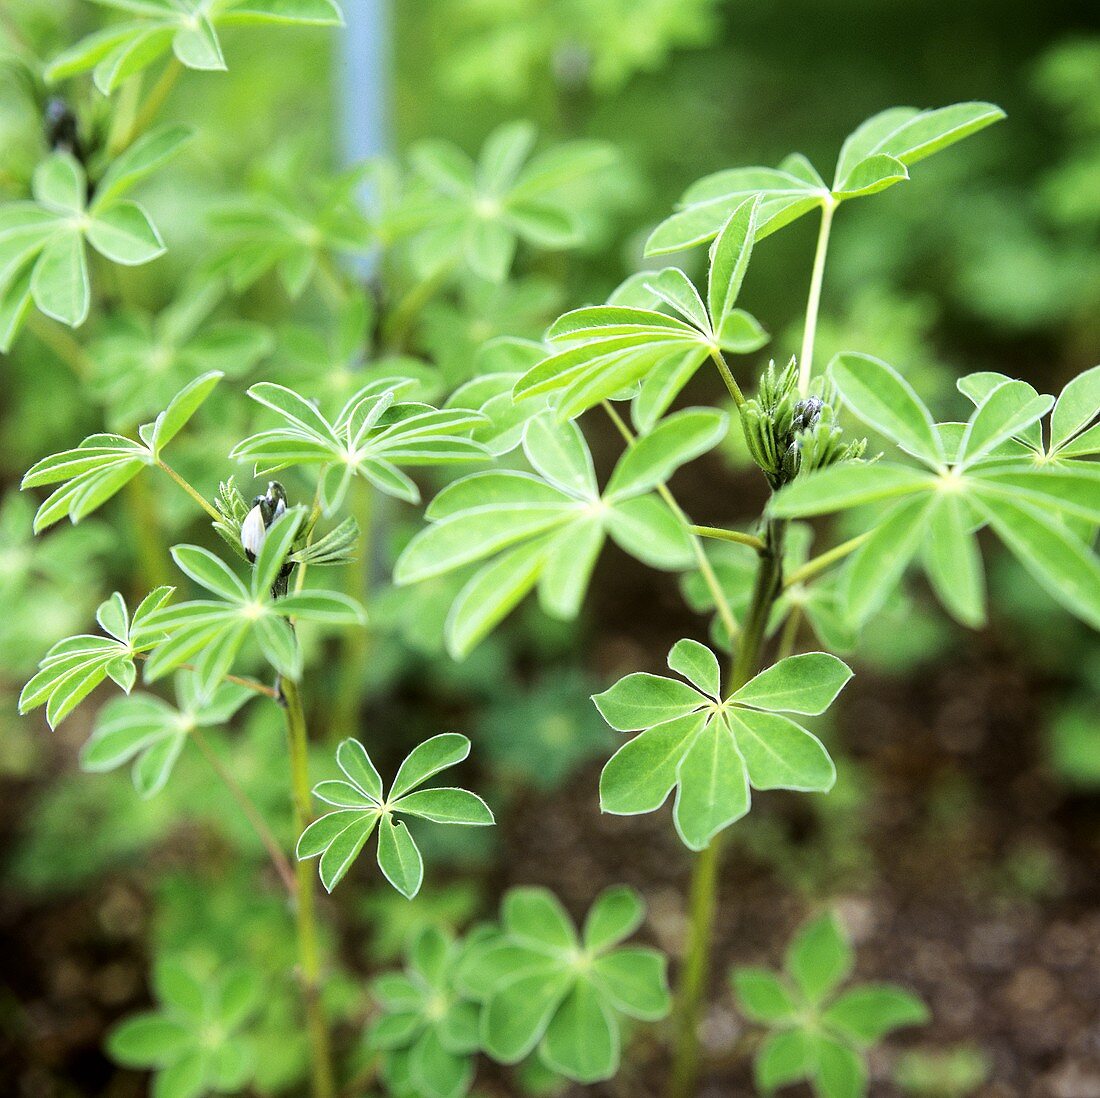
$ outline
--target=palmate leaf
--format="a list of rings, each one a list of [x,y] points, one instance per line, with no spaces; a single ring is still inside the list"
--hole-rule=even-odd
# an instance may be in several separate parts
[[[215,370],[230,378],[249,372],[274,349],[274,339],[269,329],[253,322],[240,320],[210,320],[225,294],[224,284],[203,279],[191,285],[157,315],[134,311],[110,317],[101,335],[88,345],[88,357],[93,366],[92,384],[105,401],[112,428],[137,422],[169,402],[175,393],[197,377]]]
[[[182,571],[215,597],[163,607],[153,615],[151,624],[166,636],[151,652],[145,666],[145,680],[152,682],[188,663],[193,664],[200,690],[208,696],[230,671],[245,642],[251,639],[276,671],[289,679],[299,679],[302,669],[302,653],[289,619],[300,619],[326,625],[362,626],[366,617],[358,603],[341,593],[313,589],[276,598],[271,590],[296,539],[305,516],[302,507],[287,511],[269,527],[247,584],[219,558],[201,546],[175,545],[171,555]]]
[[[258,475],[295,465],[321,466],[321,500],[323,512],[329,515],[341,505],[352,477],[361,476],[385,494],[418,503],[420,490],[398,466],[444,465],[483,460],[487,451],[469,436],[473,428],[484,421],[479,413],[463,409],[436,409],[424,403],[397,403],[398,393],[416,383],[402,378],[380,378],[367,385],[350,398],[333,421],[328,419],[300,395],[282,386],[264,382],[250,387],[248,395],[283,419],[283,427],[254,434],[235,447],[230,456],[254,463]]]
[[[706,305],[689,279],[677,268],[667,268],[642,279],[644,290],[653,299],[647,308],[621,303],[575,310],[559,318],[547,332],[553,352],[526,372],[513,389],[517,400],[553,394],[557,418],[570,419],[603,400],[618,398],[641,383],[633,402],[633,419],[640,430],[649,432],[706,359],[725,351],[748,353],[762,347],[768,338],[753,316],[734,307],[749,261],[757,229],[760,203],[751,197],[739,205],[728,218],[711,251]],[[668,308],[676,315],[657,310]]]
[[[646,245],[647,255],[675,252],[715,238],[733,211],[747,199],[758,197],[760,202],[756,239],[762,239],[817,207],[874,194],[908,178],[909,166],[1003,118],[1005,113],[990,103],[968,102],[926,112],[906,107],[889,109],[867,120],[847,138],[841,150],[831,189],[801,153],[788,156],[777,169],[758,167],[724,170],[699,180],[686,191],[679,202],[679,210],[655,228]]]
[[[237,24],[297,24],[326,26],[342,24],[342,15],[335,0],[233,0],[215,5],[205,5],[196,13],[190,5],[174,0],[95,0],[103,6],[120,10],[132,19],[87,36],[54,59],[45,71],[47,80],[59,81],[90,70],[101,93],[110,94],[124,81],[170,53],[188,68],[207,71],[226,69],[217,28]]]
[[[766,1091],[800,1081],[809,1081],[820,1098],[860,1098],[866,1091],[867,1072],[865,1051],[899,1028],[928,1023],[929,1013],[922,1001],[909,991],[892,984],[864,983],[836,993],[851,972],[853,960],[850,944],[838,919],[828,910],[801,927],[787,949],[783,974],[756,967],[738,967],[729,974],[739,1009],[752,1021],[770,1028],[772,1034],[759,1046],[754,1065],[757,1084]]]
[[[612,729],[641,733],[619,749],[605,767],[600,780],[601,810],[624,816],[656,811],[676,788],[674,823],[683,842],[693,851],[705,848],[715,834],[749,812],[751,788],[826,792],[835,782],[835,768],[822,743],[806,729],[779,713],[818,715],[826,710],[852,674],[841,660],[822,652],[789,657],[766,669],[728,697],[722,697],[717,657],[696,641],[682,640],[669,652],[668,665],[692,683],[644,673],[631,674],[592,700]]]
[[[208,698],[203,695],[197,677],[191,672],[179,672],[176,681],[177,706],[173,706],[153,695],[137,694],[111,701],[100,710],[94,731],[80,753],[80,766],[88,772],[102,772],[113,770],[133,759],[132,778],[137,791],[144,799],[153,796],[164,787],[192,729],[225,724],[254,694],[246,687],[231,683],[221,683]]]
[[[556,250],[571,247],[581,242],[581,231],[571,203],[571,187],[608,169],[617,159],[611,146],[593,141],[575,141],[531,157],[536,137],[534,126],[524,121],[499,126],[487,139],[476,163],[453,144],[431,140],[414,146],[409,156],[415,172],[414,186],[393,215],[406,232],[413,232],[413,251],[421,268],[432,269],[458,256],[475,274],[496,283],[502,283],[510,270],[519,240],[538,248]]]
[[[1043,450],[1041,419],[1056,403],[1024,383],[996,375],[971,375],[960,387],[977,405],[966,425],[934,424],[926,406],[894,369],[867,355],[841,354],[830,365],[830,375],[849,411],[924,464],[922,471],[890,462],[842,464],[801,478],[772,499],[771,513],[784,517],[824,514],[872,503],[890,505],[846,567],[842,598],[854,622],[863,622],[881,607],[914,559],[919,558],[946,610],[965,625],[978,626],[985,620],[985,593],[976,530],[987,523],[1008,549],[1052,597],[1084,621],[1100,629],[1100,563],[1079,530],[1094,531],[1100,524],[1100,466],[1066,452],[1090,430],[1088,409],[1075,401],[1093,385],[1091,370],[1076,387],[1067,386],[1057,443]]]
[[[576,424],[556,425],[541,416],[528,422],[524,433],[524,452],[535,473],[509,471],[476,473],[452,483],[436,496],[425,512],[430,524],[413,538],[397,562],[394,574],[398,586],[420,582],[484,560],[454,601],[445,629],[448,649],[457,659],[466,655],[537,585],[541,606],[555,617],[570,619],[578,613],[595,564],[608,536],[625,551],[655,568],[683,569],[694,559],[690,535],[680,520],[651,489],[671,476],[676,468],[716,445],[726,430],[726,416],[714,410],[689,409],[667,418],[653,433],[624,455],[601,496],[587,443]]]
[[[381,1012],[368,1030],[367,1043],[382,1054],[384,1078],[406,1074],[416,1093],[429,1098],[462,1098],[470,1089],[474,1073],[473,1055],[478,1047],[478,1012],[475,1004],[460,994],[456,986],[456,975],[468,951],[481,940],[477,933],[461,944],[436,927],[427,927],[413,938],[407,952],[407,967],[403,973],[389,972],[373,981],[371,992]]]
[[[345,778],[320,782],[312,791],[316,797],[335,808],[309,825],[298,840],[296,852],[299,860],[319,857],[319,876],[329,893],[345,875],[373,832],[378,829],[377,862],[383,874],[396,890],[411,900],[419,891],[424,877],[421,854],[403,819],[395,822],[394,816],[409,816],[450,825],[489,826],[495,822],[492,812],[478,795],[459,788],[419,788],[436,774],[464,760],[469,755],[470,741],[463,735],[448,733],[433,737],[416,747],[402,763],[387,795],[383,794],[383,783],[363,745],[349,738],[337,748],[336,761]]]
[[[466,996],[484,1003],[480,1018],[480,1040],[490,1057],[505,1063],[516,1063],[537,1048],[541,1061],[554,1071],[578,1083],[593,1083],[611,1077],[619,1067],[621,1016],[653,1022],[667,1015],[670,1004],[664,955],[653,949],[618,946],[638,928],[645,914],[641,898],[631,889],[615,887],[603,891],[590,910],[581,935],[552,893],[536,888],[516,888],[503,897],[500,933],[470,947],[458,968],[457,985]]]
[[[107,1050],[112,1059],[123,1066],[157,1072],[152,1092],[158,1095],[195,1098],[201,1094],[234,1092],[247,1088],[256,1066],[248,1028],[263,1003],[263,981],[254,969],[226,964],[214,974],[196,972],[181,958],[171,956],[158,959],[152,976],[159,1009],[126,1018],[108,1034]]]
[[[90,201],[84,167],[68,152],[55,152],[37,166],[32,183],[32,200],[14,202],[0,208],[0,351],[8,351],[32,302],[43,314],[76,328],[88,317],[91,295],[87,245],[112,262],[124,265],[142,265],[160,256],[165,250],[158,232],[140,206],[122,197],[141,179],[170,159],[190,136],[188,128],[173,125],[146,134],[109,166]]]
[[[38,509],[33,523],[36,534],[67,516],[74,524],[86,517],[118,492],[145,468],[158,464],[163,449],[184,427],[223,376],[220,371],[212,371],[198,377],[178,393],[154,421],[139,427],[140,442],[114,434],[96,434],[84,439],[77,448],[49,456],[36,463],[22,478],[21,489],[52,485],[58,485]]]
[[[53,729],[106,678],[110,678],[128,694],[136,681],[135,656],[147,652],[164,637],[150,621],[172,593],[173,587],[159,587],[146,596],[130,615],[123,597],[117,591],[97,609],[96,618],[106,635],[84,634],[64,639],[53,646],[40,662],[38,672],[24,687],[18,700],[21,715],[45,703],[47,723]]]
[[[210,217],[218,236],[218,248],[208,268],[212,274],[225,277],[236,292],[240,293],[274,270],[288,296],[296,300],[327,266],[330,270],[342,256],[360,254],[373,242],[372,228],[363,214],[360,197],[371,166],[360,165],[329,178],[310,177],[309,187],[301,194],[288,194],[283,187],[269,185],[260,187],[257,192],[217,206]]]

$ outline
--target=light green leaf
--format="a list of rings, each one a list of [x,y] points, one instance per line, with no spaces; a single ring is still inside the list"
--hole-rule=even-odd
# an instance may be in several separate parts
[[[63,214],[80,214],[85,206],[86,182],[83,168],[71,154],[66,152],[55,152],[36,166],[32,181],[32,192],[36,201],[46,209]]]
[[[732,213],[711,247],[708,286],[708,306],[713,331],[717,332],[721,330],[737,299],[750,259],[757,226],[757,220],[761,199],[757,196],[743,202]]]
[[[477,826],[489,826],[495,822],[492,812],[481,798],[467,790],[456,788],[433,788],[409,793],[397,800],[393,805],[394,811],[424,818],[437,823]]]
[[[578,941],[573,923],[557,898],[545,888],[524,887],[510,890],[505,896],[502,906],[502,921],[508,937],[523,946],[543,952],[568,953],[577,947]]]
[[[803,1030],[793,1029],[770,1035],[761,1046],[754,1059],[754,1074],[757,1087],[767,1095],[775,1089],[808,1078],[816,1065],[816,1056],[809,1037]]]
[[[1062,448],[1081,431],[1094,421],[1100,413],[1100,364],[1071,380],[1065,387],[1058,399],[1051,416],[1050,425],[1050,446],[1052,451]]]
[[[942,465],[944,458],[942,445],[928,409],[905,379],[886,363],[867,355],[841,352],[830,362],[829,373],[845,403],[856,417],[869,426],[885,435],[909,453],[935,467]]]
[[[641,672],[625,676],[606,691],[593,697],[595,705],[610,726],[619,731],[637,731],[692,712],[707,702],[697,691],[677,680]]]
[[[865,984],[842,993],[823,1014],[822,1019],[825,1024],[848,1040],[863,1046],[871,1046],[896,1029],[908,1026],[926,1024],[930,1017],[928,1009],[918,997],[902,988],[889,984]]]
[[[336,756],[337,764],[349,780],[353,783],[375,802],[381,802],[383,795],[383,785],[382,780],[362,743],[357,740],[349,738],[341,742],[337,749]]]
[[[729,728],[722,719],[712,719],[695,738],[677,767],[678,788],[674,809],[676,829],[684,843],[692,850],[703,850],[716,833],[746,814],[750,806],[749,784],[746,767]]]
[[[667,958],[657,950],[644,948],[626,948],[597,958],[592,968],[601,990],[617,1010],[631,1017],[648,1021],[658,1020],[668,1013],[671,1003],[667,978]]]
[[[555,535],[546,550],[539,583],[540,604],[547,613],[562,620],[572,620],[579,612],[596,563],[605,542],[604,525],[599,515],[593,515],[571,523]]]
[[[577,1082],[588,1084],[610,1078],[618,1068],[620,1053],[620,1040],[618,1024],[588,981],[577,981],[549,1024],[540,1051],[541,1058],[551,1069]]]
[[[818,1066],[816,1078],[816,1088],[822,1098],[863,1098],[867,1088],[867,1068],[861,1056],[846,1045],[820,1036],[817,1041]]]
[[[634,889],[623,886],[612,886],[602,892],[589,910],[584,923],[583,939],[586,950],[597,952],[603,952],[631,936],[641,925],[644,919],[645,907],[640,895]]]
[[[843,188],[833,191],[834,197],[841,200],[872,195],[909,178],[908,171],[903,163],[891,156],[879,154],[866,158],[858,163],[844,182]]]
[[[491,997],[481,1017],[481,1043],[492,1058],[507,1064],[516,1063],[530,1053],[542,1038],[551,1019],[575,980],[567,972],[538,972],[515,979]]]
[[[977,407],[967,426],[960,448],[960,459],[964,467],[972,464],[993,451],[997,446],[1011,438],[1023,435],[1027,429],[1049,411],[1054,402],[1053,397],[1037,395],[1031,386],[1019,381],[1008,381],[992,390]]]
[[[731,981],[740,1010],[752,1021],[771,1025],[792,1022],[797,1018],[798,1007],[789,989],[778,975],[766,969],[740,966],[731,973]]]
[[[843,661],[827,653],[815,652],[787,657],[761,672],[732,695],[730,700],[754,708],[811,715],[821,714],[827,709],[852,676],[852,672]]]
[[[413,749],[401,764],[390,790],[388,798],[391,802],[421,785],[436,774],[466,759],[470,752],[470,742],[467,737],[454,733],[444,733],[430,738]]]
[[[667,570],[677,570],[690,567],[695,559],[692,537],[680,519],[674,514],[665,501],[653,495],[643,495],[616,503],[607,511],[607,529],[613,540],[627,553],[651,567]]]
[[[957,494],[941,493],[931,511],[924,543],[924,562],[929,579],[947,610],[961,623],[974,629],[985,621],[985,590],[983,569],[976,536],[972,533],[963,501]]]
[[[746,765],[750,784],[757,790],[784,789],[807,792],[828,792],[835,784],[836,772],[832,761],[824,747],[817,738],[788,718],[773,713],[733,711],[726,716],[735,735],[737,746]]]
[[[802,927],[788,947],[785,959],[786,969],[807,999],[813,1004],[821,1003],[850,973],[854,962],[850,945],[834,912],[826,911]]]
[[[899,465],[880,461],[875,463],[853,462],[838,464],[797,478],[794,483],[781,489],[772,499],[768,510],[777,517],[805,517],[849,509],[853,507],[928,491],[935,486],[936,480],[927,474]]]
[[[552,484],[571,495],[593,500],[599,493],[591,456],[587,443],[578,426],[572,422],[556,424],[543,417],[537,417],[528,423],[524,433],[523,446],[525,454],[537,473]]]
[[[331,893],[335,887],[344,877],[374,830],[380,818],[378,811],[355,812],[355,819],[331,838],[320,858],[319,869],[320,878],[327,892]],[[381,860],[381,843],[379,856]]]
[[[130,201],[119,201],[95,214],[89,222],[86,231],[87,241],[102,255],[118,264],[132,266],[145,264],[163,254],[166,249],[156,229],[140,206]]]
[[[721,695],[721,673],[718,660],[712,650],[696,641],[689,639],[682,639],[676,643],[670,651],[668,658],[668,667],[684,677],[702,692],[716,699]]]
[[[171,125],[158,128],[140,137],[124,152],[112,161],[96,188],[91,208],[95,212],[114,202],[139,182],[174,157],[191,138],[193,131],[188,127],[181,125]]]
[[[420,852],[403,822],[396,823],[388,816],[384,816],[379,823],[378,863],[383,873],[397,891],[411,901],[419,891],[423,880],[423,864]]]
[[[54,235],[46,245],[33,269],[30,286],[34,302],[43,313],[71,327],[79,327],[87,317],[90,305],[90,286],[83,237],[76,231],[63,231]]]

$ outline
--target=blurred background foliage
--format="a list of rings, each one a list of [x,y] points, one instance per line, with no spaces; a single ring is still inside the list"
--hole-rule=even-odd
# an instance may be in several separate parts
[[[864,0],[395,0],[389,15],[388,128],[396,156],[424,138],[445,137],[473,155],[496,125],[522,117],[537,123],[541,146],[580,138],[609,142],[616,161],[570,195],[586,241],[575,252],[522,251],[506,285],[476,279],[436,286],[395,352],[435,363],[447,391],[474,373],[478,347],[495,335],[536,338],[559,310],[598,300],[642,264],[642,241],[690,182],[710,171],[804,153],[822,169],[857,122],[887,105],[935,106],[975,97],[1000,104],[1009,118],[958,152],[934,158],[914,181],[842,213],[832,240],[819,340],[821,362],[838,349],[870,351],[900,368],[940,414],[952,407],[956,376],[985,368],[1021,377],[1050,393],[1096,360],[1100,339],[1100,31],[1095,4],[925,0],[903,5]],[[139,497],[120,500],[83,525],[31,540],[32,504],[14,490],[28,466],[109,420],[134,423],[205,366],[201,344],[156,357],[153,316],[187,294],[192,271],[233,254],[232,238],[208,211],[245,198],[309,211],[325,200],[322,180],[347,167],[346,115],[369,108],[345,95],[347,58],[338,34],[225,31],[228,74],[187,74],[165,115],[198,124],[187,153],[142,189],[169,253],[149,268],[106,271],[107,305],[79,335],[95,366],[82,381],[29,329],[2,360],[0,554],[0,827],[5,847],[0,923],[18,951],[0,1007],[0,1052],[23,1094],[105,1093],[119,1082],[96,1051],[104,1025],[144,997],[141,954],[167,948],[208,955],[213,943],[264,955],[288,949],[280,904],[234,884],[254,878],[263,853],[196,760],[184,758],[161,797],[139,801],[126,774],[80,775],[74,761],[90,723],[76,717],[55,734],[14,714],[18,690],[52,639],[82,629],[107,591],[142,586],[152,570]],[[833,795],[802,806],[783,799],[738,826],[731,863],[751,950],[754,910],[795,925],[805,896],[876,896],[878,918],[867,923],[884,977],[920,979],[919,952],[901,959],[888,943],[931,911],[930,940],[952,941],[952,920],[1006,927],[1019,968],[1059,936],[1096,926],[1097,889],[1079,867],[1100,852],[1100,655],[1095,636],[1054,609],[1008,561],[993,574],[999,616],[976,638],[944,622],[921,597],[876,621],[860,647],[865,683],[827,734],[844,774]],[[341,916],[350,973],[388,963],[425,920],[456,926],[491,907],[501,885],[540,874],[585,905],[593,879],[630,877],[647,891],[662,945],[679,940],[669,883],[681,880],[687,862],[645,827],[596,820],[593,760],[607,757],[611,737],[587,700],[618,668],[640,666],[699,623],[678,602],[675,580],[605,561],[581,622],[563,626],[528,606],[459,665],[439,645],[447,579],[395,596],[385,588],[392,557],[417,524],[394,506],[377,525],[373,634],[356,655],[381,763],[442,728],[460,727],[474,738],[481,793],[506,809],[498,834],[446,835],[426,851],[441,884],[410,910],[390,892],[358,882],[362,906]],[[250,290],[205,301],[200,335],[221,327],[217,350],[237,371],[177,448],[180,467],[209,491],[229,471],[219,459],[246,430],[245,380],[277,380],[336,397],[363,354],[334,338],[323,294],[314,284],[291,306],[276,274],[264,273]],[[925,981],[941,1044],[899,1062],[895,1085],[912,1094],[971,1094],[988,1077],[1018,1082],[1045,1071],[1073,1098],[1075,1078],[1100,1078],[1095,1051],[1090,1076],[1065,1075],[1076,1035],[1057,1049],[1026,1038],[1025,994],[963,944],[957,963],[944,961]],[[742,302],[774,335],[767,352],[784,361],[797,346],[815,228],[808,219],[758,248]],[[21,196],[42,153],[43,90],[13,64],[0,66],[0,199]],[[83,0],[3,0],[0,51],[41,61],[100,24],[101,10]],[[235,732],[209,738],[271,819],[289,831],[286,813],[262,775],[281,742],[278,714],[254,708]],[[683,501],[701,521],[735,520],[754,510],[742,455],[731,439],[722,460],[686,474]],[[270,1036],[261,1093],[292,1087],[302,1068],[288,988],[272,989],[260,1028]],[[398,249],[383,261],[382,297],[415,287],[416,258]],[[120,390],[113,369],[126,355],[146,355],[148,390]],[[364,989],[351,979],[333,986],[334,1008],[353,1020],[365,1009]],[[169,532],[190,520],[184,503],[151,489]],[[81,98],[81,125],[91,133],[107,124],[106,100]],[[945,864],[967,879],[935,906],[933,882]],[[369,199],[384,200],[392,181],[373,171],[362,186]],[[718,383],[700,375],[688,396],[720,402]],[[969,1002],[1004,993],[987,1026]],[[211,892],[193,870],[214,865],[223,881]],[[597,461],[607,466],[613,446],[595,439]],[[335,670],[317,692],[339,691]]]

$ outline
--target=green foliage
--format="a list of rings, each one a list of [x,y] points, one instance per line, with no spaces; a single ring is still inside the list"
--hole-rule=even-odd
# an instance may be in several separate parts
[[[977,625],[985,620],[985,585],[975,530],[987,525],[1047,592],[1073,614],[1100,628],[1100,564],[1081,532],[1100,526],[1100,472],[1076,455],[1090,451],[1088,401],[1094,395],[1096,371],[1081,375],[1059,399],[1041,396],[1025,383],[982,374],[963,379],[959,385],[974,396],[976,407],[967,424],[935,424],[928,409],[904,379],[891,367],[867,355],[841,354],[830,365],[830,375],[849,411],[922,464],[920,469],[888,461],[841,464],[804,478],[781,492],[770,505],[772,514],[783,517],[816,515],[872,504],[889,504],[847,566],[844,598],[851,616],[858,624],[878,610],[918,553],[934,590],[947,610],[964,624]],[[1049,450],[1043,450],[1038,422],[1053,405]]]
[[[706,305],[685,273],[673,266],[645,277],[640,291],[619,292],[608,305],[574,310],[559,318],[546,333],[554,352],[530,369],[515,385],[516,399],[551,393],[560,395],[555,407],[559,419],[568,419],[605,400],[629,395],[640,382],[632,407],[634,421],[641,431],[650,431],[706,359],[726,351],[744,354],[760,349],[768,338],[755,318],[735,306],[756,237],[759,203],[749,197],[729,215],[711,250]],[[657,311],[657,307],[671,309],[675,315]]]
[[[207,696],[197,675],[192,672],[179,672],[175,682],[177,705],[173,706],[151,694],[136,694],[109,702],[99,711],[94,731],[80,753],[81,768],[92,773],[112,770],[133,760],[132,776],[135,788],[142,797],[151,797],[163,789],[192,729],[225,725],[253,694],[247,687],[223,681]]]
[[[108,676],[128,694],[136,681],[135,657],[146,653],[163,639],[163,631],[151,621],[156,612],[172,594],[172,587],[159,587],[146,596],[130,615],[122,595],[116,592],[97,608],[96,619],[106,635],[84,634],[67,638],[54,644],[40,662],[38,672],[24,687],[19,699],[19,710],[22,714],[45,703],[47,721],[53,729]]]
[[[910,1051],[900,1057],[894,1071],[894,1080],[897,1086],[907,1093],[934,1098],[962,1098],[975,1093],[988,1079],[992,1069],[991,1058],[980,1049],[966,1044],[942,1051]]]
[[[745,815],[750,809],[750,788],[826,792],[835,783],[835,768],[824,746],[813,734],[781,713],[823,714],[852,675],[842,661],[825,653],[808,653],[782,659],[727,696],[722,693],[719,663],[711,649],[685,638],[669,651],[668,666],[688,681],[635,672],[593,699],[607,723],[618,731],[642,731],[618,750],[604,768],[600,782],[601,810],[628,816],[657,810],[677,790],[673,815],[677,832],[689,850],[702,850],[715,834]]]
[[[623,455],[601,494],[587,442],[576,424],[555,425],[541,417],[529,421],[523,435],[523,452],[535,472],[506,471],[477,473],[452,483],[435,497],[424,513],[431,525],[415,536],[397,562],[393,578],[402,585],[429,579],[492,556],[466,583],[452,606],[446,625],[447,648],[458,658],[467,654],[538,584],[541,607],[555,617],[570,619],[578,614],[595,565],[608,535],[626,552],[654,568],[675,569],[686,567],[693,558],[692,544],[680,518],[655,491],[681,465],[716,445],[726,430],[726,416],[714,410],[688,409],[670,416]]]
[[[141,206],[123,197],[134,185],[168,161],[191,135],[187,128],[176,126],[151,132],[112,162],[90,194],[86,169],[70,152],[55,152],[36,167],[32,184],[33,199],[0,206],[0,351],[8,351],[32,302],[46,315],[72,327],[79,327],[88,316],[92,296],[87,245],[111,262],[127,266],[146,264],[165,252],[160,235]]]
[[[22,478],[21,488],[60,484],[42,504],[35,515],[34,528],[36,534],[67,515],[74,524],[85,518],[118,492],[147,466],[159,464],[162,450],[183,428],[206,399],[223,375],[214,371],[198,377],[177,394],[153,422],[144,424],[138,431],[141,443],[116,434],[95,434],[84,439],[77,448],[49,456],[36,463]]]
[[[547,250],[574,247],[583,238],[570,206],[570,189],[576,183],[609,167],[615,159],[611,148],[603,143],[579,141],[561,145],[530,158],[537,132],[530,123],[518,122],[502,126],[489,136],[476,163],[454,145],[439,141],[421,142],[409,152],[419,185],[414,185],[393,216],[402,231],[416,230],[414,252],[418,268],[429,271],[460,260],[475,274],[492,282],[502,282],[511,270],[518,241]]]
[[[989,103],[963,103],[924,112],[908,107],[890,108],[865,121],[846,139],[839,156],[831,189],[802,154],[791,154],[775,169],[759,167],[730,169],[697,180],[682,196],[679,210],[656,228],[647,242],[647,255],[678,251],[716,237],[733,211],[747,199],[758,195],[760,203],[756,236],[760,240],[816,208],[825,208],[853,198],[874,194],[909,178],[907,167],[1005,117],[1003,111]]]
[[[279,384],[261,383],[251,387],[248,395],[283,419],[283,426],[251,436],[234,448],[231,457],[255,463],[257,477],[295,465],[320,466],[320,500],[323,512],[330,515],[341,506],[353,477],[360,476],[382,492],[414,503],[419,502],[419,489],[398,466],[446,465],[480,460],[485,450],[468,436],[469,430],[483,419],[479,414],[459,409],[439,410],[423,403],[397,403],[398,393],[416,384],[413,380],[383,377],[362,388],[350,398],[332,422],[301,396]]]
[[[114,1060],[129,1067],[154,1070],[157,1074],[152,1093],[159,1098],[197,1098],[208,1093],[232,1094],[247,1086],[255,1070],[253,1046],[245,1029],[260,1003],[263,986],[255,971],[244,966],[198,976],[172,957],[159,959],[152,978],[161,1009],[126,1019],[109,1034],[107,1049]]]
[[[423,858],[403,819],[395,822],[394,816],[409,816],[449,825],[486,826],[495,823],[492,812],[481,798],[467,790],[451,787],[418,788],[435,775],[469,756],[470,741],[462,735],[447,733],[435,736],[416,747],[401,764],[388,793],[384,794],[382,780],[361,743],[348,738],[337,748],[336,761],[345,778],[320,782],[312,791],[317,798],[336,808],[311,823],[298,839],[297,854],[300,861],[320,856],[319,875],[329,893],[347,872],[377,826],[378,832],[377,862],[388,882],[409,900],[417,895],[423,880]]]
[[[752,1021],[767,1027],[771,1032],[755,1055],[756,1084],[764,1094],[805,1079],[820,1098],[859,1098],[867,1092],[865,1052],[898,1028],[927,1023],[928,1011],[919,998],[896,985],[871,983],[838,990],[850,975],[853,964],[852,949],[836,916],[828,911],[804,925],[787,948],[783,974],[762,968],[745,967],[734,969],[730,976],[740,1010]]]
[[[367,1040],[371,1047],[383,1053],[382,1073],[390,1093],[405,1098],[461,1098],[469,1092],[474,1073],[473,1055],[479,1046],[477,1005],[457,991],[456,977],[466,954],[480,943],[475,934],[461,944],[435,927],[427,927],[410,943],[405,971],[385,973],[372,981],[371,992],[382,1013],[368,1029]]]
[[[617,887],[602,892],[588,912],[581,936],[555,896],[540,888],[516,888],[506,894],[502,903],[500,931],[471,946],[457,974],[460,991],[483,1004],[480,1020],[480,1041],[488,1054],[503,1063],[517,1063],[536,1049],[543,1063],[557,1073],[584,1084],[612,1077],[619,1065],[621,1040],[619,1015],[652,1022],[666,1015],[670,1002],[663,954],[645,947],[617,947],[640,927],[645,914],[641,899],[632,889]]]
[[[99,91],[110,95],[120,84],[170,53],[187,68],[198,70],[225,70],[226,66],[217,28],[243,24],[301,24],[321,26],[341,24],[342,16],[335,0],[232,0],[195,9],[181,0],[93,0],[100,5],[126,14],[130,18],[86,37],[54,59],[45,73],[50,81],[59,81],[90,70]]]
[[[213,371],[231,379],[249,372],[275,349],[273,336],[264,325],[244,320],[212,320],[225,289],[216,282],[201,280],[189,285],[176,299],[156,314],[128,310],[110,318],[105,331],[89,345],[88,356],[93,365],[93,387],[106,406],[111,425],[123,430],[168,403],[178,391],[197,378]],[[143,379],[140,387],[134,384],[135,376]]]
[[[171,551],[178,568],[214,597],[159,608],[149,625],[165,635],[149,656],[144,677],[152,683],[192,659],[201,692],[208,695],[229,672],[246,641],[252,640],[276,672],[290,679],[300,678],[304,659],[289,618],[331,625],[365,625],[363,609],[345,593],[310,589],[277,597],[272,589],[283,570],[306,513],[300,507],[288,511],[270,526],[247,585],[219,557],[197,545],[176,545]]]

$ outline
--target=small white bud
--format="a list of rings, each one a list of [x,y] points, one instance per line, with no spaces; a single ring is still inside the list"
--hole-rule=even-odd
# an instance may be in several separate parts
[[[257,504],[251,509],[241,525],[240,534],[241,544],[250,560],[254,560],[259,553],[267,534],[267,529],[262,511],[261,505]]]

